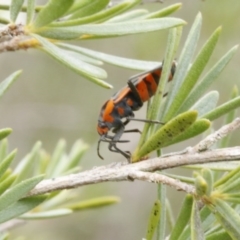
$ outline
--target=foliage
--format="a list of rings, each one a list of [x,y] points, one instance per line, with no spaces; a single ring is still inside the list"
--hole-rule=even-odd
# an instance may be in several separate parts
[[[1,5],[0,9],[9,9],[9,19],[0,19],[1,24],[8,24],[9,29],[16,30],[16,35],[21,37],[21,41],[17,42],[16,49],[27,48],[35,48],[45,52],[57,61],[87,79],[103,87],[109,88],[112,86],[104,81],[107,76],[106,72],[101,66],[104,62],[122,67],[140,70],[148,70],[160,64],[160,62],[148,62],[132,59],[127,59],[91,50],[62,41],[74,40],[78,42],[93,39],[99,39],[169,29],[168,43],[166,49],[161,80],[156,94],[148,108],[147,118],[151,120],[159,120],[167,124],[160,126],[147,123],[144,127],[138,146],[132,156],[132,162],[140,161],[155,150],[159,156],[163,148],[184,141],[212,129],[212,122],[225,114],[225,123],[230,123],[234,118],[237,109],[240,105],[240,99],[237,87],[234,87],[229,101],[217,107],[219,96],[218,91],[205,92],[216,79],[227,65],[237,50],[237,45],[231,49],[211,67],[203,77],[202,74],[209,61],[217,44],[221,31],[220,27],[215,30],[194,58],[202,25],[202,16],[198,14],[192,26],[178,60],[177,70],[172,81],[167,84],[170,70],[175,58],[185,21],[177,18],[166,17],[180,8],[181,4],[176,4],[160,10],[150,13],[145,9],[136,9],[128,11],[141,2],[138,0],[127,0],[108,8],[109,1],[69,0],[49,0],[45,6],[35,6],[35,0],[28,0],[25,7],[23,1],[12,1],[11,6]],[[161,172],[164,174],[194,185],[196,189],[195,195],[186,195],[178,216],[174,222],[171,207],[166,197],[166,186],[158,186],[158,197],[154,203],[147,226],[146,239],[152,240],[156,231],[157,240],[161,240],[167,238],[174,240],[197,239],[240,239],[239,196],[239,177],[240,169],[239,164],[227,164],[222,163],[187,166],[190,170],[194,169],[192,178]],[[16,155],[16,149],[8,154],[8,143],[6,138],[11,132],[11,128],[5,128],[0,130],[0,194],[0,224],[14,218],[28,219],[43,219],[64,216],[80,210],[104,206],[118,202],[118,197],[106,196],[79,202],[74,192],[69,199],[69,194],[65,190],[39,196],[28,196],[29,192],[43,179],[53,178],[66,175],[80,171],[80,161],[88,146],[81,140],[76,141],[69,154],[66,150],[66,143],[64,139],[59,141],[52,154],[48,154],[42,147],[40,142],[36,143],[32,149],[18,164],[13,170],[10,166]],[[0,85],[0,97],[22,72],[17,71],[4,80]],[[20,12],[26,12],[26,23],[23,27],[17,21]],[[228,146],[229,136],[220,142],[219,147]],[[166,84],[170,85],[166,99],[163,94],[166,90]],[[3,233],[0,239],[7,239],[7,234]],[[167,232],[167,222],[171,223]]]
[[[26,38],[21,41],[18,46],[25,48],[33,47],[45,52],[60,63],[74,71],[89,80],[105,88],[111,88],[112,86],[103,80],[107,77],[106,71],[100,67],[104,61],[118,66],[122,66],[122,62],[125,61],[124,67],[130,68],[139,69],[139,62],[132,59],[116,58],[113,63],[111,60],[113,56],[105,54],[101,60],[97,62],[97,57],[98,53],[84,48],[79,48],[71,44],[66,43],[63,45],[57,43],[63,40],[88,40],[96,38],[106,38],[153,31],[171,28],[186,24],[183,20],[177,18],[165,17],[171,14],[180,8],[181,4],[176,4],[164,9],[151,13],[146,10],[134,10],[126,12],[142,1],[138,0],[127,0],[108,8],[109,0],[96,1],[78,0],[65,1],[51,0],[44,6],[35,6],[35,0],[29,0],[26,7],[23,6],[24,1],[12,1],[10,8],[10,24],[17,28],[22,27],[16,21],[20,12],[27,9],[26,24],[21,30]],[[160,64],[155,62],[148,62],[146,66],[144,60],[141,64],[143,70],[148,69]],[[7,22],[4,18],[3,23]],[[94,57],[89,55],[93,53]],[[34,37],[29,39],[29,36]],[[37,13],[35,18],[35,11]]]

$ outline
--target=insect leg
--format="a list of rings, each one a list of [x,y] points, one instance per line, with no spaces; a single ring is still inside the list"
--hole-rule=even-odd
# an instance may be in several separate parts
[[[131,141],[127,140],[113,140],[114,136],[103,136],[105,137],[101,137],[98,142],[97,149],[97,153],[100,159],[101,158],[103,160],[105,159],[101,156],[100,151],[100,143],[103,142],[107,142],[110,144],[108,145],[115,143],[113,144],[120,143],[126,143]]]
[[[124,133],[129,133],[134,132],[143,133],[138,129],[128,129],[130,130],[125,130]]]
[[[124,125],[123,123],[120,127],[115,130],[115,134],[116,133],[112,140],[111,142],[110,140],[109,146],[110,147],[108,147],[110,151],[119,153],[123,155],[128,161],[129,163],[130,159],[130,154],[126,152],[123,151],[116,146],[117,141],[118,142],[124,131]]]
[[[126,118],[130,120],[128,121],[132,120],[130,121],[136,121],[150,123],[160,124],[164,125],[165,123],[155,120],[142,119],[138,119],[130,117],[128,117]]]

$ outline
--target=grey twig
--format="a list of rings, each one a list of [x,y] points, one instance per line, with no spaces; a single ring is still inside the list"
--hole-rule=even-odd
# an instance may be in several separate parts
[[[112,166],[98,167],[91,170],[86,171],[76,174],[45,180],[41,182],[31,191],[30,190],[29,196],[37,195],[47,193],[58,190],[66,189],[75,188],[86,185],[99,183],[103,182],[114,181],[128,181],[138,179],[136,172],[142,171],[143,172],[152,172],[158,170],[173,168],[185,165],[207,163],[214,162],[229,161],[233,161],[240,160],[240,147],[233,147],[231,148],[217,149],[200,153],[189,153],[177,155],[161,158],[155,158],[133,164],[128,164],[120,166]],[[158,182],[166,183],[166,178],[161,182],[158,177]],[[176,188],[181,189],[181,185]],[[147,174],[143,176],[147,177]],[[152,180],[149,177],[148,180]],[[176,187],[176,181],[174,186]]]
[[[193,148],[195,152],[200,152],[208,150],[214,144],[221,139],[225,137],[229,134],[234,131],[238,128],[240,127],[240,118],[236,118],[234,121],[229,124],[225,125],[218,130],[211,134],[201,141]]]

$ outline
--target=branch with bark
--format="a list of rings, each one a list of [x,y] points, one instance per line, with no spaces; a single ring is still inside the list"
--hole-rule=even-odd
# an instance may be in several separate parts
[[[73,174],[52,179],[45,180],[39,183],[28,195],[29,196],[44,194],[58,190],[70,189],[91,184],[95,184],[103,182],[128,181],[138,180],[156,183],[162,183],[175,188],[177,190],[186,192],[191,194],[195,194],[195,188],[191,185],[161,174],[153,171],[168,169],[186,165],[228,161],[235,161],[240,160],[240,146],[220,149],[209,149],[212,145],[235,130],[240,127],[240,118],[237,118],[231,123],[222,127],[217,131],[207,137],[195,146],[193,147],[188,147],[186,150],[172,154],[139,162],[133,164],[121,163],[116,163],[106,166],[97,167],[77,174]]]

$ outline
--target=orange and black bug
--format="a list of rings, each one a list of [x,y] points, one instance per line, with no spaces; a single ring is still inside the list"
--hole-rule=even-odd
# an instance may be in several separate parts
[[[135,111],[142,107],[143,103],[149,100],[155,93],[157,89],[158,84],[160,80],[162,69],[162,64],[161,66],[146,72],[134,76],[128,80],[128,85],[124,87],[119,91],[112,96],[103,106],[101,110],[98,122],[97,130],[100,136],[97,149],[98,155],[101,159],[103,159],[99,151],[100,146],[100,142],[108,142],[110,151],[116,152],[121,154],[129,160],[131,156],[129,152],[125,152],[118,148],[116,144],[118,143],[129,142],[125,140],[119,140],[124,132],[141,132],[137,129],[125,130],[125,125],[127,125],[130,120],[147,122],[154,123],[161,123],[157,121],[135,119],[133,111]],[[171,70],[169,77],[169,81],[171,81],[175,72],[176,64],[177,63],[173,62]],[[110,130],[112,129],[113,135],[109,135]],[[122,121],[123,118],[126,121]]]

